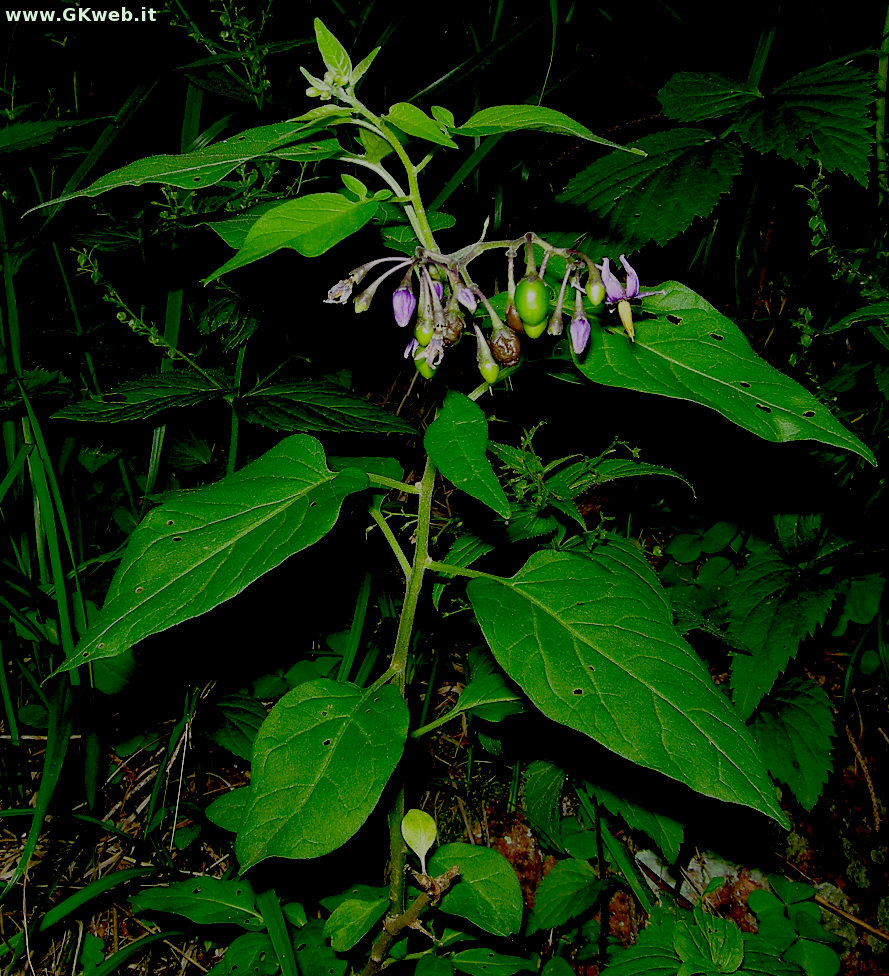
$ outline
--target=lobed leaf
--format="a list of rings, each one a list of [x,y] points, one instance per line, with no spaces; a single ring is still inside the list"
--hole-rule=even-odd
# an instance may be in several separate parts
[[[103,609],[76,647],[76,654],[61,666],[62,671],[99,658],[116,656],[146,637],[201,614],[231,598],[289,556],[318,541],[334,526],[344,497],[369,485],[366,474],[352,467],[338,473],[328,469],[320,442],[307,435],[292,435],[260,458],[216,484],[177,494],[149,514],[131,535],[124,557],[112,581]]]
[[[680,72],[673,75],[657,94],[664,114],[671,118],[684,122],[696,122],[733,113],[762,97],[758,90],[718,74],[710,73]]]
[[[611,538],[589,557],[543,550],[534,554],[512,579],[472,579],[467,592],[487,642],[501,666],[545,716],[589,736],[625,758],[684,783],[702,794],[750,806],[786,824],[767,774],[747,729],[715,686],[702,663],[673,627],[669,604],[643,555],[629,544]]]
[[[373,810],[402,753],[407,734],[408,708],[394,684],[365,690],[350,683],[321,678],[299,684],[279,700],[269,714],[254,743],[250,796],[235,848],[244,870],[271,856],[301,859],[318,857],[335,850],[356,833]]]

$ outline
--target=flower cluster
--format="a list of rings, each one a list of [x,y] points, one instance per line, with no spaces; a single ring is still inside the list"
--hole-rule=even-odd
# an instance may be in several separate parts
[[[329,290],[326,302],[341,305],[352,299],[356,312],[366,312],[381,284],[400,272],[401,277],[391,296],[393,315],[397,326],[404,328],[413,323],[413,336],[404,350],[404,358],[412,358],[418,371],[428,378],[434,374],[448,350],[460,341],[470,315],[481,305],[490,320],[491,332],[487,335],[473,322],[479,372],[488,383],[496,382],[501,368],[518,365],[521,351],[520,333],[533,339],[545,332],[558,337],[565,331],[564,315],[569,287],[573,290],[573,313],[568,326],[568,337],[575,356],[582,355],[590,343],[591,325],[585,310],[588,306],[616,308],[627,335],[632,342],[635,336],[630,301],[663,292],[640,292],[638,276],[622,254],[619,259],[627,275],[623,286],[611,270],[608,257],[599,266],[581,252],[554,247],[531,233],[507,245],[508,292],[505,323],[485,295],[471,279],[466,268],[471,260],[497,244],[479,244],[448,255],[418,247],[413,256],[383,257],[356,268]],[[549,259],[556,254],[566,262],[554,307],[544,276]],[[525,246],[525,275],[516,285],[514,263],[519,247]],[[373,268],[391,264],[363,290],[353,297],[353,292]],[[545,251],[538,271],[534,256],[534,243]]]

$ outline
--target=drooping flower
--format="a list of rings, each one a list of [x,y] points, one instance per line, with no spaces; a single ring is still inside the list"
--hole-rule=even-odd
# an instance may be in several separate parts
[[[584,350],[589,342],[591,331],[591,326],[584,313],[583,302],[583,293],[579,286],[579,281],[575,278],[575,306],[574,315],[571,321],[569,329],[573,353],[579,356]]]
[[[638,275],[626,259],[624,255],[620,255],[620,261],[626,273],[626,284],[622,285],[610,268],[609,258],[605,258],[600,269],[605,290],[605,302],[610,305],[616,304],[621,321],[630,340],[634,341],[635,333],[630,302],[634,299],[639,299],[653,295],[664,294],[663,290],[658,291],[640,292],[639,288],[640,284]]]
[[[417,306],[417,301],[411,286],[411,273],[410,269],[399,286],[392,294],[394,316],[398,327],[405,327],[410,321]]]

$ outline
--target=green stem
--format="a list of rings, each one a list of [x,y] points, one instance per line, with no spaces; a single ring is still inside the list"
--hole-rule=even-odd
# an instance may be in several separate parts
[[[233,401],[231,408],[231,427],[226,469],[226,474],[232,474],[236,469],[236,461],[239,432],[239,418]],[[236,361],[233,386],[238,394],[240,392],[244,360],[246,352],[246,343],[239,347]]]
[[[491,574],[435,560],[427,559],[426,568],[430,570],[450,575],[464,576],[470,578],[480,578],[493,580],[498,582],[502,582],[501,578]]]
[[[368,478],[371,484],[399,491],[410,494],[420,494],[420,489],[417,484],[410,484],[386,477],[372,472],[368,472]]]
[[[392,530],[382,513],[380,506],[376,505],[370,508],[369,513],[381,530],[398,562],[406,579],[410,576],[411,570],[411,564],[407,559]]]

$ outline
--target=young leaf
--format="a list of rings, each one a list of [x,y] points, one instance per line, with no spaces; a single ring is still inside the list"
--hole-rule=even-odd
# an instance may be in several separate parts
[[[382,434],[392,433],[415,434],[413,428],[405,421],[335,383],[324,381],[304,381],[259,386],[246,393],[239,403],[242,418],[248,422],[257,423],[277,431]]]
[[[352,72],[352,66],[351,61],[344,47],[328,29],[319,18],[315,18],[314,25],[317,47],[327,68],[334,76],[334,83],[340,85],[346,84]]]
[[[528,934],[562,925],[592,908],[607,886],[607,879],[598,879],[587,861],[570,858],[558,861],[542,880],[536,892],[533,912],[529,921]]]
[[[251,582],[280,564],[286,558],[320,540],[335,523],[344,497],[369,485],[366,475],[352,467],[337,473],[328,469],[320,442],[307,435],[293,435],[252,463],[214,485],[176,495],[149,514],[131,535],[124,557],[112,581],[102,611],[77,646],[75,655],[60,666],[63,671],[99,658],[115,656],[146,637],[206,612],[238,594]]]
[[[695,654],[673,629],[670,606],[643,555],[629,544],[611,538],[588,557],[545,551],[535,553],[512,579],[471,579],[467,592],[487,642],[501,666],[547,717],[585,734],[633,762],[665,774],[706,795],[752,807],[787,823],[750,735]]]
[[[428,872],[431,876],[439,876],[455,865],[460,867],[460,877],[442,898],[441,911],[464,918],[490,934],[504,937],[516,934],[520,930],[522,919],[522,897],[517,876],[503,854],[489,848],[460,843],[451,843],[438,848],[429,863]]]
[[[732,128],[743,141],[760,153],[773,152],[802,165],[812,159],[818,160],[826,171],[842,171],[866,187],[873,139],[870,107],[873,100],[873,75],[850,64],[838,61],[804,71],[778,86],[762,100],[745,108]]]
[[[832,764],[831,744],[834,734],[834,719],[829,699],[821,687],[809,679],[789,679],[768,697],[756,714],[751,729],[771,774],[789,787],[803,808],[810,811],[820,796]]]
[[[616,242],[623,242],[620,250],[634,250],[650,239],[662,245],[687,229],[697,217],[708,216],[741,170],[741,155],[733,146],[716,139],[707,130],[679,128],[644,137],[633,144],[645,155],[632,157],[625,152],[614,152],[594,162],[575,176],[556,200],[582,207],[603,223],[602,231]]]
[[[408,135],[423,139],[450,148],[456,148],[456,143],[443,131],[439,123],[411,103],[403,102],[392,105],[385,120]]]
[[[312,194],[282,203],[261,214],[249,230],[240,251],[204,280],[205,285],[226,273],[249,264],[284,248],[292,249],[307,257],[316,257],[362,228],[375,215],[378,205],[374,200],[355,202],[338,193],[325,192]]]
[[[130,899],[134,912],[159,911],[181,915],[198,924],[234,924],[247,929],[261,929],[264,922],[255,907],[255,898],[251,885],[247,881],[222,880],[207,876],[146,889]]]
[[[731,114],[762,97],[758,90],[732,80],[721,75],[689,72],[681,72],[673,75],[658,93],[664,114],[673,119],[689,123]]]
[[[508,519],[511,506],[485,454],[488,442],[488,427],[487,420],[481,408],[466,396],[455,391],[448,391],[439,414],[427,430],[424,439],[425,449],[436,466],[452,484],[488,505],[499,515]]]
[[[228,391],[228,386],[220,376],[220,382],[215,382],[201,374],[183,371],[146,376],[138,380],[125,383],[112,392],[99,397],[93,397],[64,408],[52,415],[54,419],[99,422],[119,422],[141,420],[154,416],[164,410],[188,407],[221,399]]]
[[[696,402],[717,411],[735,424],[769,441],[782,443],[809,439],[853,452],[873,464],[873,453],[852,433],[842,426],[824,405],[793,380],[785,376],[758,357],[737,325],[714,310],[689,306],[688,290],[671,281],[660,286],[667,294],[645,299],[643,307],[657,314],[637,322],[636,341],[631,343],[618,326],[592,329],[589,351],[577,365],[582,374],[596,383]]]
[[[354,87],[360,80],[370,67],[373,62],[380,51],[382,47],[376,47],[353,69],[349,80],[349,84]]]
[[[421,863],[421,870],[426,873],[426,855],[436,841],[437,829],[434,819],[428,814],[415,808],[408,811],[402,819],[401,828],[402,835],[409,848],[417,855]]]
[[[532,130],[571,136],[631,153],[642,153],[639,149],[627,148],[596,135],[584,126],[563,113],[543,106],[526,104],[513,104],[487,108],[476,113],[454,132],[458,134],[472,137],[493,135],[508,132]]]
[[[407,733],[408,715],[404,701],[394,684],[374,689],[362,689],[350,683],[319,679],[300,684],[280,699],[268,716],[254,744],[250,801],[237,837],[237,855],[244,870],[271,856],[299,859],[318,857],[338,848],[358,830],[372,812],[402,753]]]
[[[839,583],[819,576],[801,576],[798,567],[785,562],[779,554],[768,550],[753,555],[728,590],[729,635],[735,644],[751,652],[735,655],[732,664],[733,700],[743,718],[748,718],[789,662],[796,654],[800,642],[823,622],[839,590]]]
[[[389,904],[387,896],[371,888],[374,894],[356,898],[347,898],[339,903],[325,922],[323,932],[331,941],[331,947],[338,952],[348,951],[369,932],[386,913]]]

